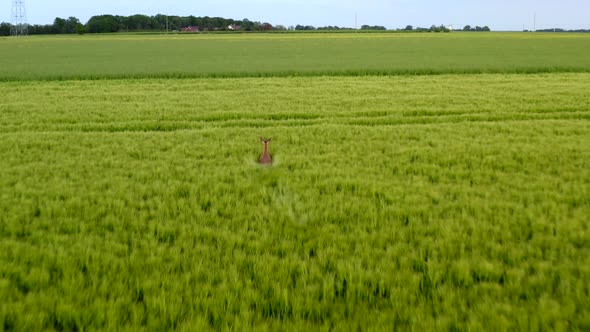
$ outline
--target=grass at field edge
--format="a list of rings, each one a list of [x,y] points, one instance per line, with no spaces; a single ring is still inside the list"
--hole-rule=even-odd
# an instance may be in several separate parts
[[[36,77],[24,77],[10,76],[0,77],[0,82],[37,81],[67,81],[71,80],[78,81],[96,80],[139,79],[172,79],[227,78],[264,78],[305,77],[323,77],[327,76],[340,77],[388,76],[422,76],[455,75],[500,74],[548,74],[571,73],[590,73],[590,68],[562,67],[549,67],[545,68],[524,68],[502,69],[408,69],[398,70],[394,69],[372,70],[315,71],[288,71],[244,72],[195,73],[170,72],[141,74],[132,74],[124,73],[100,75],[91,74],[73,75],[51,75]]]

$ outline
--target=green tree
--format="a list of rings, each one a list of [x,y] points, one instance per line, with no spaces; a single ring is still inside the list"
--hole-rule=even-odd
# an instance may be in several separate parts
[[[82,23],[75,17],[70,17],[66,20],[65,21],[64,28],[62,33],[66,33],[70,34],[77,33],[77,26]]]
[[[28,28],[28,33],[31,35],[49,34],[53,34],[57,32],[54,31],[54,27],[51,23],[47,25],[29,25]]]
[[[297,25],[295,28],[295,30],[305,30],[303,31],[310,30],[315,30],[317,29],[313,26],[309,25],[307,26]]]
[[[361,28],[361,30],[385,30],[387,29],[383,26],[374,26],[366,25],[362,25]]]
[[[121,22],[127,30],[135,31],[133,30],[148,30],[159,29],[160,25],[154,17],[143,15],[134,15],[130,16],[121,18]]]
[[[77,34],[82,35],[86,33],[87,31],[86,27],[83,24],[79,23],[76,26],[76,33],[79,33]]]
[[[53,26],[53,32],[57,34],[60,34],[65,33],[66,24],[66,20],[62,18],[57,17],[54,19]]]
[[[254,23],[247,19],[243,19],[242,24],[242,29],[243,29],[247,31],[252,31],[253,29]]]
[[[1,23],[0,24],[0,36],[6,36],[10,35],[11,29],[11,25],[12,24],[3,22]]]
[[[88,32],[93,33],[103,33],[116,32],[120,30],[120,25],[118,20],[115,16],[111,15],[101,15],[99,16],[95,16],[91,17],[87,24]]]
[[[466,25],[463,29],[463,31],[472,31],[472,29],[470,25]]]

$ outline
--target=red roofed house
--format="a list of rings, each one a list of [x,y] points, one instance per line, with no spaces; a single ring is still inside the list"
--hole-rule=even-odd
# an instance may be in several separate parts
[[[196,26],[188,26],[190,27],[186,27],[182,28],[182,31],[185,32],[199,32],[199,28]]]

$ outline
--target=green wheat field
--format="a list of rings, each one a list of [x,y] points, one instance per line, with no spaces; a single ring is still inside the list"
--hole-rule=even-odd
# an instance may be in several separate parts
[[[0,38],[0,331],[156,330],[217,331],[395,331],[589,331],[590,320],[590,35],[521,33],[349,34],[124,35]],[[261,167],[256,161],[262,150],[259,136],[271,137],[272,167]]]

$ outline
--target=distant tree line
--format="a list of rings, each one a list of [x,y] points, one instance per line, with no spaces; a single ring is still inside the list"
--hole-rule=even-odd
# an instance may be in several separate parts
[[[373,26],[367,25],[362,25],[361,28],[361,30],[388,30],[383,26],[376,26],[378,25]]]
[[[463,29],[463,31],[480,31],[484,32],[487,31],[491,31],[491,30],[488,26],[480,27],[478,26],[474,27],[469,26],[471,25],[466,25]]]
[[[53,24],[41,25],[28,25],[28,34],[70,34],[128,32],[171,31],[182,31],[183,28],[192,27],[191,31],[256,31],[287,30],[307,31],[314,30],[355,30],[351,28],[334,26],[315,27],[310,25],[299,25],[286,27],[281,25],[274,26],[266,22],[251,21],[247,19],[237,20],[219,17],[171,16],[160,14],[154,16],[138,15],[128,16],[106,15],[92,16],[86,24],[82,24],[76,17],[62,18],[56,17]],[[443,25],[433,25],[429,28],[415,27],[409,25],[402,29],[395,29],[399,31],[430,32],[450,32],[451,30]],[[0,23],[0,36],[10,35],[11,23]],[[374,25],[362,25],[360,29],[382,31],[387,30],[384,26]],[[473,28],[467,24],[462,31],[491,31],[487,26],[481,27],[477,26]],[[566,32],[561,29],[548,29],[552,31]],[[585,30],[576,30],[576,32],[588,32]]]
[[[423,28],[419,27],[415,28],[411,25],[407,25],[405,29],[395,29],[395,31],[405,31],[428,32],[449,32],[452,31],[443,25],[439,26],[433,25],[429,28]],[[308,25],[306,26],[298,25],[294,27],[289,27],[288,30],[351,30],[355,30],[355,29],[347,27],[330,26],[320,27],[316,27]],[[386,27],[377,25],[372,26],[370,25],[362,25],[360,30],[375,31],[386,31],[387,29]]]
[[[70,17],[66,19],[60,18],[56,18],[53,24],[43,25],[28,25],[28,33],[36,35],[39,34],[69,34],[80,33],[84,32],[85,27],[76,17]],[[12,25],[9,23],[0,23],[0,36],[6,36],[10,35],[11,27]]]
[[[306,31],[312,30],[316,30],[317,29],[313,26],[309,25],[304,26],[302,25],[296,25],[294,28],[294,30],[301,31],[307,30]]]
[[[400,30],[406,31],[429,32],[450,32],[452,28],[442,25],[439,26],[433,25],[429,28],[425,28],[419,27],[414,28],[412,25],[409,25],[405,28]],[[484,32],[491,31],[491,30],[488,26],[480,27],[479,26],[473,27],[469,26],[471,25],[467,25],[461,30],[464,31],[471,31]],[[456,30],[458,29],[453,29]]]
[[[540,32],[571,32],[586,33],[590,33],[590,29],[584,29],[568,30],[560,28],[554,28],[552,29],[538,29],[535,31]],[[526,30],[524,31],[529,31],[527,30]]]
[[[262,31],[273,30],[274,28],[270,23],[254,21],[247,19],[240,20],[228,19],[220,17],[170,16],[159,14],[154,16],[141,15],[125,16],[101,15],[91,17],[86,26],[87,32],[92,33],[117,32],[124,31],[179,31],[187,27],[197,27],[199,31],[229,31],[233,30],[250,31]]]
[[[325,26],[323,27],[318,27],[317,30],[335,31],[342,30],[355,30],[352,28],[347,27],[331,26]]]
[[[412,25],[408,25],[403,29],[401,29],[401,31],[405,31],[426,32],[449,32],[452,30],[447,27],[443,25],[438,26],[434,25],[433,25],[429,28],[418,27],[414,28]]]
[[[100,15],[91,17],[87,23],[83,25],[76,17],[69,17],[68,19],[56,18],[52,24],[44,25],[29,25],[28,30],[29,34],[57,34],[131,32],[136,31],[179,31],[186,27],[197,27],[199,31],[226,31],[230,30],[251,31],[286,30],[286,28],[280,25],[276,27],[266,22],[251,21],[247,19],[240,20],[228,19],[219,17],[169,16],[159,14],[154,16],[140,15],[125,16],[107,15]],[[0,23],[0,35],[10,35],[11,23]]]

